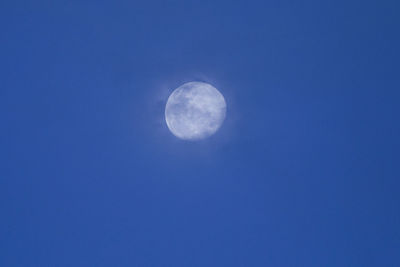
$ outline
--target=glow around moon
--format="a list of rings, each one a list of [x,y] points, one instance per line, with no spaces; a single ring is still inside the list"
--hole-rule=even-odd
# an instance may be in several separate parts
[[[201,82],[189,82],[175,89],[168,99],[165,110],[165,117],[168,127],[173,134],[179,138],[186,140],[199,140],[213,135],[220,127],[225,119],[226,111],[226,103],[224,98],[220,92],[214,87],[209,84]]]

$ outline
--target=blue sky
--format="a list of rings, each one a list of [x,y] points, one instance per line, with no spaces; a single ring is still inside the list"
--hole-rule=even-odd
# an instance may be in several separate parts
[[[0,266],[246,266],[316,266],[400,266],[399,98],[399,1],[315,1],[275,1],[3,1],[0,6]],[[221,129],[212,137],[198,142],[188,142],[177,139],[169,131],[164,120],[164,107],[169,94],[180,85],[191,80],[211,83],[224,95],[227,103],[227,117]]]

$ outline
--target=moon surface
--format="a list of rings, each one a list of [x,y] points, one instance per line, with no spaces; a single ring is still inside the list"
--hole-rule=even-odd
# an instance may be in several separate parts
[[[216,88],[209,84],[202,82],[190,82],[182,85],[173,91],[168,99],[165,110],[165,117],[167,125],[171,132],[178,138],[186,140],[197,140],[206,138],[214,134],[220,127],[225,119],[226,111],[226,103],[224,97]]]

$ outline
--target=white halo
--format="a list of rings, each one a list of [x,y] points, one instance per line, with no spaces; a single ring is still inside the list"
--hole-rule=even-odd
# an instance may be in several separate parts
[[[226,103],[224,98],[220,92],[214,87],[209,84],[201,82],[190,82],[182,85],[173,91],[173,92],[168,99],[165,110],[165,118],[168,127],[173,134],[179,138],[187,140],[196,140],[208,137],[215,133],[220,127],[225,119],[226,111]]]

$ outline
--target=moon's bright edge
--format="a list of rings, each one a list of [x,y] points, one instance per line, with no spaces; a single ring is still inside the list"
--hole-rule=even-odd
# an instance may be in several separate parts
[[[190,82],[182,85],[173,91],[173,92],[168,99],[165,110],[165,117],[167,125],[171,132],[177,137],[186,140],[197,140],[206,138],[214,134],[221,127],[226,115],[226,103],[224,97],[216,88],[209,84],[201,82]]]

